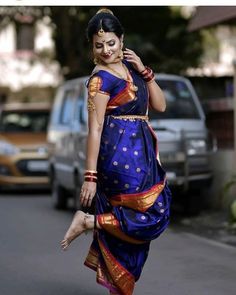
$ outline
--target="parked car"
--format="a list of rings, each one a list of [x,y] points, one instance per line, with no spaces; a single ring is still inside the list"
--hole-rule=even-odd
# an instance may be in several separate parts
[[[2,106],[0,116],[0,184],[1,188],[37,187],[45,187],[49,188],[48,167],[47,133],[47,128],[50,112],[50,105],[46,103],[15,103],[13,104],[7,104]]]
[[[156,134],[157,135],[161,162],[167,173],[167,178],[171,187],[181,190],[182,194],[189,191],[192,188],[202,189],[209,186],[212,178],[212,172],[209,163],[209,155],[212,148],[212,142],[205,124],[205,117],[199,100],[189,80],[183,77],[165,74],[156,75],[157,82],[165,93],[167,104],[166,112],[162,113],[157,112],[150,109],[149,113],[150,123]],[[49,167],[52,190],[53,201],[56,208],[66,208],[67,202],[70,197],[73,197],[75,206],[79,209],[79,194],[85,167],[85,154],[87,131],[87,90],[85,84],[88,77],[84,77],[65,82],[58,90],[52,111],[48,131],[48,140],[50,153],[49,160]],[[187,203],[189,207],[192,197],[189,193]],[[198,196],[197,203],[201,203]]]

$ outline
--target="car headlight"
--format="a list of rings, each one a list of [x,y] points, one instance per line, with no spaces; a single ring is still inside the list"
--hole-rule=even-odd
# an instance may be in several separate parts
[[[0,140],[0,155],[13,155],[19,152],[20,149],[17,147],[6,141]]]
[[[206,151],[206,141],[202,139],[192,139],[194,140],[189,140],[187,144],[187,151],[188,155],[193,155],[203,153],[207,152]]]

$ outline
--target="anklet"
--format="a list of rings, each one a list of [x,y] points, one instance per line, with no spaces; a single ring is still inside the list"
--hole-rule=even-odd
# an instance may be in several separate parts
[[[87,226],[86,221],[89,216],[89,214],[90,213],[86,212],[84,218],[84,226],[86,230],[87,228]]]
[[[97,217],[95,213],[94,218],[94,229],[97,229]]]

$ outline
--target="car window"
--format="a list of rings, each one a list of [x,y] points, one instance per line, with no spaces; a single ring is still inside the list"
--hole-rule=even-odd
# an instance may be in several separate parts
[[[164,93],[166,100],[167,106],[165,112],[161,113],[155,111],[150,109],[149,114],[150,119],[199,119],[200,115],[198,110],[193,99],[192,93],[190,91],[187,85],[184,81],[176,80],[158,79],[157,83],[160,87]]]
[[[73,90],[70,90],[66,91],[63,99],[61,111],[60,118],[60,124],[67,125],[68,125],[72,122],[74,114],[74,109],[75,95],[75,91]]]
[[[22,112],[16,111],[4,111],[1,113],[0,124],[0,131],[3,132],[46,132],[49,118],[49,111],[26,111]]]

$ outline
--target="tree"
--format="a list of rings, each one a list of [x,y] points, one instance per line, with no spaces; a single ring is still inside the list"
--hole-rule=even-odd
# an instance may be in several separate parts
[[[189,20],[182,16],[180,8],[164,6],[144,7],[132,7],[128,6],[122,7],[116,7],[114,6],[110,8],[121,21],[125,29],[125,46],[134,50],[141,56],[145,64],[150,65],[156,72],[183,73],[189,67],[193,67],[198,65],[202,52],[202,42],[200,32],[195,32],[191,33],[187,32],[187,28]],[[54,36],[56,47],[56,57],[62,66],[66,78],[70,78],[89,74],[93,67],[92,59],[88,42],[86,38],[85,32],[88,21],[96,12],[100,7],[55,7],[50,7],[50,16],[55,26]]]
[[[202,51],[202,43],[200,33],[193,34],[188,33],[187,30],[189,20],[182,16],[180,7],[173,9],[172,7],[164,6],[154,7],[136,7],[132,14],[131,13],[132,8],[126,6],[127,12],[124,14],[124,8],[117,8],[117,15],[121,15],[122,22],[127,30],[127,46],[133,47],[143,58],[146,63],[150,65],[157,71],[176,73],[181,73],[190,66],[194,66],[198,64]],[[130,15],[135,15],[135,21],[130,21]]]

